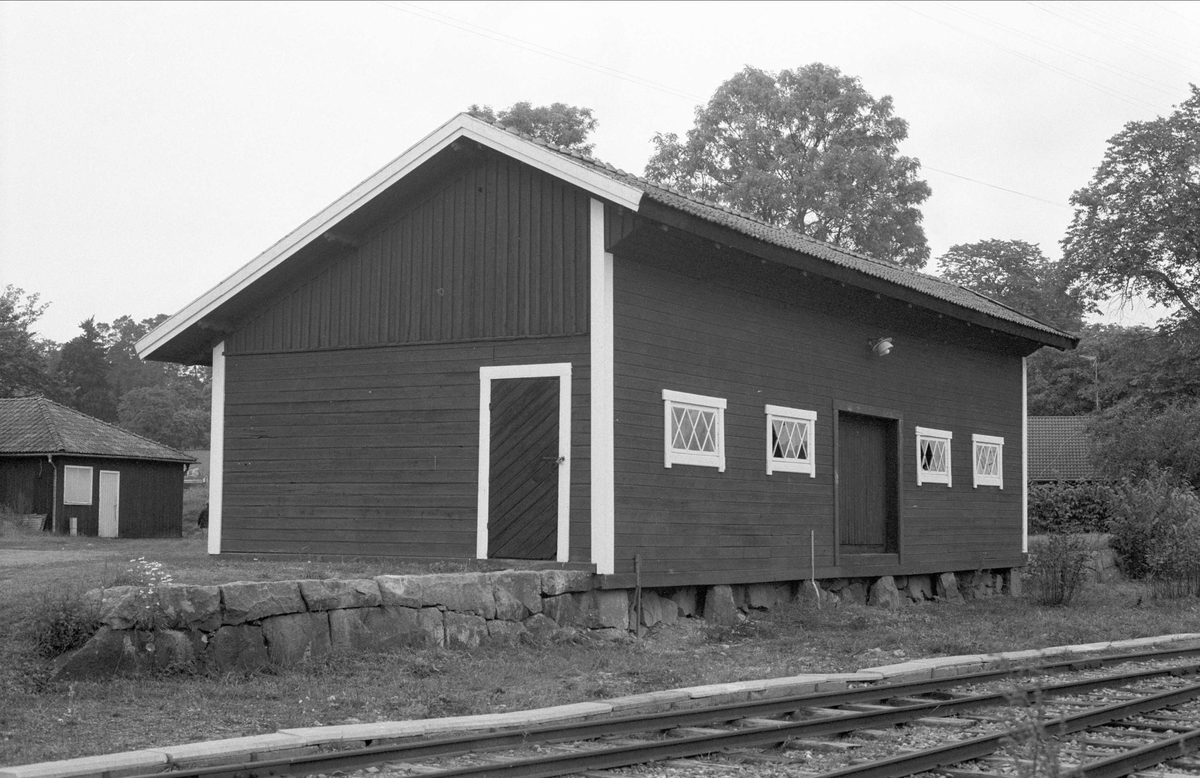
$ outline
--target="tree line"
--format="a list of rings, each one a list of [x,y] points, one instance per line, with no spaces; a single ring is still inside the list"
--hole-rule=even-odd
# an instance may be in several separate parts
[[[91,318],[80,323],[81,334],[62,344],[38,336],[33,328],[48,306],[37,293],[28,293],[10,284],[0,293],[0,397],[43,396],[87,414],[172,447],[182,449],[208,449],[211,391],[208,368],[142,361],[136,354],[135,343],[168,317],[164,314],[138,321],[125,315],[108,324]]]

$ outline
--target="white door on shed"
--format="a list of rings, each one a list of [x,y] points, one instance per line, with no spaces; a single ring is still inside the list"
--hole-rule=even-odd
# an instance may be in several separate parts
[[[99,475],[99,510],[98,533],[99,537],[118,538],[120,494],[120,471],[102,471]]]

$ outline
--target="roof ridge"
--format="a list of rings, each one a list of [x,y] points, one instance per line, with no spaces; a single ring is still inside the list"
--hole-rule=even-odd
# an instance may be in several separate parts
[[[39,394],[35,399],[36,404],[43,421],[49,433],[59,450],[66,450],[65,440],[50,415],[50,410],[47,404],[58,404]]]

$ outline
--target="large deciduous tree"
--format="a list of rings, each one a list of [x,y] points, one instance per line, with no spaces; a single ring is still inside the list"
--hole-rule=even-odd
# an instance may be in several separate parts
[[[1076,280],[1068,275],[1058,262],[1049,260],[1037,245],[1018,240],[993,240],[953,246],[937,260],[940,274],[945,278],[980,293],[1045,323],[1073,332],[1082,328],[1083,316],[1090,308]]]
[[[1191,96],[1168,117],[1130,123],[1109,141],[1109,147],[1090,184],[1074,193],[1070,201],[1077,209],[1063,242],[1064,260],[1097,294],[1129,296],[1141,294],[1160,304],[1183,307],[1194,319],[1200,319],[1200,88],[1191,85]]]
[[[907,137],[908,123],[894,115],[891,96],[874,99],[855,77],[844,75],[836,68],[818,63],[775,74],[749,66],[721,85],[706,105],[695,109],[695,125],[682,141],[675,133],[655,134],[656,150],[644,172],[649,179],[754,215],[770,223],[800,231],[822,241],[915,268],[923,267],[930,256],[919,207],[932,193],[927,183],[918,178],[919,161],[899,154],[897,145]]]
[[[490,106],[470,105],[468,114],[491,122],[495,122],[556,145],[585,154],[591,154],[595,144],[587,143],[590,133],[594,131],[598,123],[591,109],[574,106],[559,102],[546,106],[533,106],[529,101],[522,101],[498,112]]]
[[[0,398],[36,395],[57,396],[59,388],[54,375],[48,366],[48,358],[53,344],[38,337],[31,329],[50,304],[39,303],[39,294],[26,294],[24,290],[9,284],[0,295]]]

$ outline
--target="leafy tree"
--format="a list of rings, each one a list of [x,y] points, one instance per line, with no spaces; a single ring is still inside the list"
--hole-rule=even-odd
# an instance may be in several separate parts
[[[694,125],[683,142],[673,133],[654,135],[656,150],[644,171],[647,178],[751,214],[769,223],[797,230],[823,241],[916,268],[923,267],[930,255],[918,208],[932,193],[927,183],[918,178],[919,161],[898,154],[898,144],[907,137],[908,123],[894,115],[891,96],[875,100],[856,79],[824,64],[816,63],[775,74],[748,66],[719,87],[706,106],[696,108]]]
[[[1064,260],[1095,294],[1129,296],[1140,293],[1163,305],[1181,305],[1194,319],[1200,319],[1200,88],[1191,84],[1191,96],[1168,117],[1130,123],[1109,141],[1109,147],[1090,184],[1072,194],[1071,202],[1077,209],[1063,242]]]
[[[1082,326],[1083,315],[1089,309],[1075,280],[1067,275],[1059,264],[1048,259],[1037,245],[1018,240],[986,240],[953,246],[938,261],[940,273],[946,279],[967,287],[1043,322],[1070,331],[1078,331]]]
[[[1167,473],[1172,479],[1189,484],[1193,488],[1200,488],[1200,402],[1193,398],[1171,403],[1161,410],[1138,404],[1119,406],[1101,414],[1089,427],[1092,459],[1099,471],[1114,479],[1143,480]]]
[[[119,408],[120,424],[123,428],[176,448],[207,448],[209,444],[211,388],[208,384],[201,387],[182,382],[143,387],[133,388],[121,397]]]
[[[116,423],[118,419],[116,396],[109,383],[108,376],[109,368],[101,335],[92,317],[81,323],[82,334],[63,345],[58,370],[59,376],[64,386],[66,403],[77,410],[105,421]]]
[[[510,108],[497,112],[490,106],[472,104],[468,110],[469,115],[491,122],[495,122],[556,145],[590,155],[595,145],[587,142],[588,137],[598,124],[591,109],[574,106],[559,102],[546,106],[534,106],[528,101],[514,103]]]
[[[1028,406],[1030,415],[1084,415],[1114,409],[1121,412],[1158,413],[1174,403],[1200,396],[1200,362],[1192,356],[1200,347],[1200,322],[1185,320],[1170,328],[1124,327],[1113,325],[1088,325],[1082,330],[1079,350],[1062,352],[1044,348],[1028,359]]]
[[[15,397],[37,395],[59,396],[59,387],[54,375],[48,366],[48,357],[54,345],[29,330],[44,313],[49,304],[39,304],[39,294],[27,294],[21,289],[9,284],[0,295],[0,397]]]

